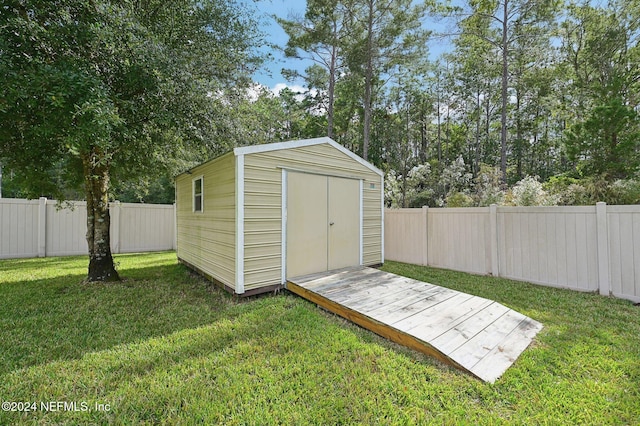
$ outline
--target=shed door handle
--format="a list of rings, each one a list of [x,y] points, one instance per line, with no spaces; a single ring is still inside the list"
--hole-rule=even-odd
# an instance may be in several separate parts
[[[334,225],[334,222],[330,222],[329,224],[330,226]]]

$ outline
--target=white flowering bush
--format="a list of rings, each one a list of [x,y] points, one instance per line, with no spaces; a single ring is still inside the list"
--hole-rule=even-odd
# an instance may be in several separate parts
[[[544,190],[542,183],[538,179],[537,177],[527,176],[519,181],[510,191],[507,197],[507,204],[517,206],[546,206],[557,205],[558,201],[558,196],[551,194]]]
[[[484,164],[480,164],[480,170],[474,181],[474,192],[475,204],[482,207],[494,204],[500,205],[504,203],[505,196],[505,192],[501,187],[501,173],[499,167],[494,167]]]
[[[444,187],[447,194],[452,194],[458,192],[465,192],[468,188],[473,176],[472,174],[467,172],[465,163],[463,157],[460,156],[452,162],[449,166],[445,167],[442,173],[440,181],[441,185]]]
[[[417,202],[419,205],[422,200],[427,199],[433,194],[433,190],[430,186],[429,182],[431,169],[429,164],[422,164],[414,167],[407,173],[406,180],[401,174],[397,174],[394,170],[389,171],[385,177],[385,202],[388,207],[395,208],[407,207]]]
[[[402,193],[401,188],[401,182],[399,181],[399,177],[394,170],[391,170],[386,174],[384,183],[385,205],[391,208],[397,208],[401,207]]]
[[[640,203],[640,181],[632,179],[626,180],[617,180],[612,183],[610,187],[610,199],[607,201],[612,204],[618,204],[623,205]]]

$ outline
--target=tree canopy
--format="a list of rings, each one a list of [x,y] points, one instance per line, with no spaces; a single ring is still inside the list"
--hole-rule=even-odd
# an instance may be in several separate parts
[[[179,161],[216,149],[216,133],[223,133],[224,109],[218,94],[230,86],[244,83],[259,60],[254,47],[259,40],[257,26],[245,8],[227,0],[9,0],[1,5],[0,26],[0,74],[3,80],[3,91],[0,100],[0,161],[6,169],[17,170],[25,177],[23,190],[31,196],[49,195],[61,199],[69,187],[81,188],[87,202],[88,228],[87,237],[90,255],[89,280],[118,279],[110,254],[108,203],[113,181],[130,181],[176,165]]]
[[[333,61],[343,64],[333,92],[335,138],[389,173],[396,182],[387,182],[402,195],[394,198],[401,206],[475,204],[483,203],[485,193],[497,194],[505,202],[519,198],[507,196],[510,191],[523,185],[534,188],[538,183],[559,196],[544,199],[561,203],[640,202],[640,142],[640,8],[637,1],[613,0],[600,5],[592,2],[509,0],[424,3],[427,9],[412,10],[407,3],[349,0],[330,3],[345,11],[340,17],[351,28]],[[431,43],[446,43],[451,47],[437,58],[428,57],[424,45],[428,29],[432,30]],[[462,165],[473,176],[461,186],[451,185],[447,172]],[[315,7],[306,28],[314,29],[314,22],[330,23],[334,15],[318,16],[324,9]],[[291,45],[308,53],[312,46],[300,42],[299,36],[288,30]],[[497,166],[502,182],[494,181]],[[321,92],[323,84],[315,83]]]

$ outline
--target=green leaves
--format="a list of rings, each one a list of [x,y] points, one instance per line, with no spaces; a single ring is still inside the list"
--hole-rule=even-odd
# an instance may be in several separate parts
[[[595,8],[588,5],[570,7],[570,18],[563,23],[562,30],[566,41],[562,48],[570,68],[573,84],[569,86],[571,99],[578,108],[573,122],[565,133],[565,144],[568,157],[583,175],[606,175],[608,179],[632,177],[638,170],[640,163],[637,150],[640,145],[640,119],[635,109],[638,102],[635,95],[640,75],[637,65],[637,36],[638,26],[628,14],[631,9],[619,9],[614,7],[610,10]]]
[[[241,84],[246,78],[246,71],[260,62],[252,52],[253,43],[259,41],[250,17],[242,7],[226,0],[120,1],[98,0],[23,0],[4,5],[0,17],[0,75],[5,76],[0,104],[0,159],[5,169],[23,175],[23,193],[29,196],[43,195],[63,200],[75,189],[82,186],[87,204],[87,239],[90,258],[88,280],[109,280],[117,278],[109,249],[109,213],[107,207],[113,178],[119,180],[119,188],[136,187],[125,183],[146,181],[142,178],[169,173],[191,149],[200,153],[214,150],[215,121],[221,108],[211,96],[230,84]]]
[[[625,178],[633,175],[640,165],[640,158],[638,158],[637,147],[640,140],[640,120],[637,113],[622,102],[621,98],[612,98],[605,103],[592,108],[583,121],[576,123],[565,133],[566,139],[567,154],[570,160],[577,163],[578,167],[584,174],[591,175],[605,174],[610,178]]]
[[[182,153],[182,144],[206,146],[210,142],[218,107],[208,95],[230,83],[239,84],[259,61],[252,49],[259,36],[248,11],[231,2],[214,0],[177,0],[169,3],[153,0],[112,2],[104,0],[57,1],[30,0],[5,4],[0,20],[0,75],[4,76],[3,86],[7,88],[0,98],[0,154],[6,169],[24,170],[36,163],[43,174],[53,167],[78,167],[74,159],[98,146],[114,172],[121,177],[144,174],[149,170],[171,164],[171,157]],[[42,179],[29,179],[32,192],[45,194]],[[64,197],[64,189],[47,188],[49,196]]]

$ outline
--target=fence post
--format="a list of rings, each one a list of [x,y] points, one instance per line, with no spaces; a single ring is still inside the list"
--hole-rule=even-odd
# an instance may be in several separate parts
[[[492,203],[489,207],[490,233],[489,237],[490,241],[491,270],[490,273],[494,276],[500,276],[499,265],[499,252],[498,248],[497,215],[497,205]]]
[[[429,238],[428,231],[428,212],[429,206],[422,206],[422,218],[421,222],[422,226],[421,234],[422,248],[422,266],[428,266],[428,236]]]
[[[112,252],[116,254],[120,254],[120,220],[121,206],[119,201],[115,201],[111,203],[111,242]]]
[[[37,248],[38,252],[38,257],[46,257],[46,209],[47,197],[39,197],[38,220],[38,244]]]
[[[609,240],[608,233],[607,213],[606,211],[607,205],[603,202],[597,202],[596,207],[597,243],[598,275],[598,281],[599,291],[602,296],[610,296],[609,262],[608,241]]]

